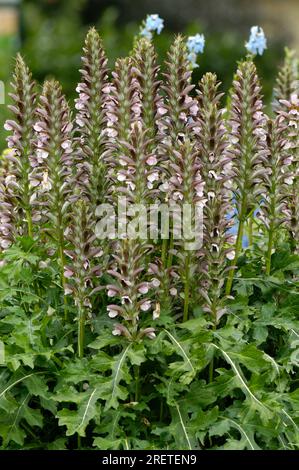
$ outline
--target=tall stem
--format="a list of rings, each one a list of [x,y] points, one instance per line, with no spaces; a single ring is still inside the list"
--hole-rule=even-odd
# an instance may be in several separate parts
[[[63,232],[60,228],[59,232],[58,241],[58,251],[61,267],[61,281],[63,292],[64,307],[64,311],[65,321],[67,321],[67,298],[65,294],[65,286],[66,282],[64,274],[65,259],[64,250],[64,237]]]
[[[79,358],[83,358],[84,354],[84,347],[85,327],[85,312],[84,308],[80,304],[79,310],[78,329],[78,354]]]
[[[78,325],[77,350],[78,356],[81,360],[82,359],[84,355],[84,343],[85,323],[85,315],[84,306],[83,308],[81,304],[79,304],[78,311],[79,312]],[[81,437],[78,433],[77,436],[77,446],[79,450],[81,447]],[[83,391],[83,384],[80,385],[81,391]]]
[[[213,356],[209,365],[209,383],[213,382],[214,374],[214,356]],[[213,305],[213,309],[212,313],[213,317],[213,331],[215,331],[217,327],[217,321],[216,314],[216,310],[214,310],[214,305]],[[215,302],[212,303],[214,304]]]
[[[248,240],[249,246],[252,246],[253,244],[253,214],[251,214],[248,221]]]
[[[170,240],[169,248],[168,253],[167,268],[171,268],[172,264],[173,257],[173,253],[171,251],[173,250],[174,244],[173,233],[171,233]]]
[[[266,259],[266,274],[269,275],[271,270],[271,260],[273,244],[273,235],[274,235],[272,226],[270,226],[268,236],[268,245]]]
[[[31,239],[33,235],[33,233],[32,218],[30,210],[26,210],[27,227],[28,231],[28,235]]]
[[[242,216],[241,219],[239,223],[238,231],[235,248],[235,255],[231,265],[234,266],[236,265],[242,246],[242,242],[244,230],[244,220]],[[228,276],[226,287],[226,295],[230,295],[233,282],[234,274],[234,269],[231,269]]]
[[[188,320],[189,306],[190,286],[190,254],[189,251],[186,257],[185,271],[184,290],[184,301],[183,320],[184,322]]]
[[[168,239],[163,239],[162,242],[162,250],[161,259],[163,268],[167,267],[166,266],[167,253],[168,243]]]

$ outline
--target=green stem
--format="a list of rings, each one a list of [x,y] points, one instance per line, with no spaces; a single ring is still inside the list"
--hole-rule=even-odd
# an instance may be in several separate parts
[[[248,240],[249,246],[252,246],[253,244],[253,214],[252,214],[249,219],[248,222]]]
[[[186,257],[185,271],[184,290],[184,303],[183,318],[183,322],[187,321],[188,320],[189,308],[190,286],[190,254],[189,251]]]
[[[209,365],[209,383],[211,383],[213,382],[214,374],[214,354]],[[215,331],[217,327],[216,322],[216,317],[213,318],[215,318],[214,320],[213,327],[213,331]]]
[[[84,354],[84,346],[85,326],[85,314],[84,307],[80,306],[79,309],[78,329],[78,354],[79,358],[83,358]]]
[[[244,230],[244,220],[242,217],[239,223],[237,238],[235,248],[235,255],[233,260],[231,266],[236,266],[237,261],[242,247],[242,242]],[[233,282],[234,274],[234,269],[231,269],[229,272],[226,287],[226,295],[230,295]]]
[[[273,244],[273,236],[274,234],[271,226],[269,230],[268,245],[266,259],[266,274],[269,275],[271,270],[271,260]]]
[[[38,440],[39,439],[35,433],[31,430],[30,426],[25,423],[23,419],[22,422],[21,426],[25,429],[27,433],[31,435],[35,440]]]
[[[64,236],[62,230],[59,230],[58,245],[58,251],[61,267],[61,281],[63,292],[64,307],[64,311],[65,321],[67,321],[67,316],[68,318],[67,311],[67,298],[65,294],[65,288],[66,280],[64,274],[65,259],[64,252]]]
[[[84,355],[84,344],[85,324],[85,311],[83,306],[79,304],[79,308],[78,329],[78,339],[77,337],[78,344],[77,349],[78,347],[78,356],[81,360],[82,359]],[[77,433],[77,445],[78,449],[81,449],[81,444],[82,444],[81,440],[81,436]],[[81,387],[81,391],[83,391],[83,387],[81,383],[80,389]]]
[[[170,251],[173,250],[174,244],[173,234],[171,234],[169,247],[168,256],[167,264],[167,268],[170,268],[172,265],[173,255],[174,254]]]
[[[168,239],[163,239],[162,244],[162,253],[161,257],[162,263],[163,268],[167,267],[166,266],[167,251],[168,245]]]
[[[27,221],[28,235],[31,239],[33,235],[33,231],[32,218],[30,210],[26,210],[26,217]]]

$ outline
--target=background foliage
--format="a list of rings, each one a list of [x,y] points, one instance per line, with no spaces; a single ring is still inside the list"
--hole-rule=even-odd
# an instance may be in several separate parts
[[[13,54],[20,49],[29,64],[35,77],[41,82],[46,78],[53,76],[61,82],[68,98],[73,99],[75,87],[79,77],[78,72],[80,61],[80,48],[89,25],[94,23],[100,32],[107,50],[110,64],[118,57],[127,55],[131,48],[133,36],[138,31],[139,25],[144,16],[144,8],[138,1],[133,9],[133,3],[129,6],[134,14],[134,20],[126,18],[127,7],[121,2],[104,2],[90,2],[86,0],[44,0],[37,2],[30,0],[22,0],[21,5],[21,13],[20,34],[16,37],[2,36],[1,40],[0,65],[0,79],[6,83],[6,91],[9,92],[9,79],[13,64]],[[209,70],[213,69],[227,90],[230,85],[236,61],[242,57],[246,31],[245,27],[227,28],[222,27],[212,33],[198,20],[182,25],[175,20],[170,14],[170,10],[165,9],[167,27],[157,39],[156,43],[161,63],[171,42],[172,33],[183,30],[186,35],[202,32],[206,33],[207,43],[205,53],[201,58],[200,69],[195,71],[193,81],[197,82],[202,74]],[[263,90],[268,103],[270,99],[277,65],[282,59],[283,51],[282,40],[271,37],[271,47],[263,57],[258,59],[259,72],[263,80]],[[5,107],[0,106],[0,140],[2,149],[5,148],[5,136],[2,130],[3,124],[7,116]],[[208,13],[203,10],[203,16]],[[170,17],[168,22],[167,11]],[[200,18],[199,9],[200,5],[197,11]]]

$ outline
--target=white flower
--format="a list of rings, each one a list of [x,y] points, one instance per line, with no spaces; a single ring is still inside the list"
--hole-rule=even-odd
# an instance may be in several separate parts
[[[160,286],[160,282],[159,279],[155,278],[154,277],[151,281],[152,286],[157,288],[158,287]]]
[[[73,276],[74,272],[70,269],[66,268],[64,272],[64,277],[67,278],[71,278]]]
[[[13,129],[13,128],[9,122],[7,120],[4,124],[4,129],[7,131],[12,131]]]
[[[46,159],[47,158],[49,154],[45,150],[39,149],[37,149],[36,152],[38,163],[42,163],[44,159]]]
[[[110,318],[114,318],[118,316],[119,314],[118,310],[117,310],[110,306],[107,307],[108,315]]]
[[[43,130],[43,123],[38,122],[33,125],[33,129],[37,132],[42,132]]]
[[[142,294],[147,294],[149,290],[149,288],[147,284],[146,283],[142,284],[138,289],[138,292]]]
[[[127,181],[126,180],[126,175],[123,173],[118,173],[117,176],[117,180],[121,182]]]
[[[61,147],[65,150],[71,148],[71,141],[69,140],[65,140],[61,145]]]
[[[152,183],[157,180],[159,179],[159,174],[158,172],[154,172],[152,173],[147,176],[147,180],[151,183]]]
[[[121,336],[122,333],[120,329],[119,329],[116,325],[112,331],[112,335],[117,336]]]
[[[158,115],[162,116],[166,114],[167,113],[167,109],[161,106],[159,106],[157,111]]]
[[[157,164],[157,160],[156,156],[150,156],[146,161],[146,163],[150,166],[156,165]]]
[[[183,194],[178,191],[175,191],[173,194],[173,198],[175,201],[179,200],[183,200]]]
[[[76,117],[76,122],[79,127],[84,127],[85,123],[84,122],[80,117]]]
[[[44,192],[51,190],[52,186],[52,185],[48,178],[48,171],[45,171],[43,174],[43,178],[41,184],[41,191]]]
[[[227,259],[232,260],[233,260],[235,256],[235,252],[236,251],[232,250],[226,254]]]
[[[287,185],[292,185],[294,180],[293,176],[288,176],[290,177],[285,178],[285,180],[284,180]]]
[[[143,311],[148,311],[151,307],[151,302],[148,300],[144,301],[140,306],[140,309]]]
[[[102,92],[105,94],[109,94],[111,92],[112,86],[113,85],[108,84],[106,85],[102,88]]]
[[[116,295],[116,291],[115,290],[110,288],[109,290],[108,288],[107,296],[110,297],[114,297]]]
[[[117,135],[117,131],[114,129],[110,127],[109,129],[109,126],[106,130],[106,132],[107,136],[111,138],[115,138]]]

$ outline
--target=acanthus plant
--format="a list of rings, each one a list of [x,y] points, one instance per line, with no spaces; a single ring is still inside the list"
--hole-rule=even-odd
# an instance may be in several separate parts
[[[170,48],[166,62],[167,70],[164,75],[166,84],[162,87],[165,92],[165,110],[161,109],[159,113],[164,114],[163,121],[165,128],[162,141],[164,146],[165,152],[170,160],[175,161],[171,151],[178,148],[185,135],[188,135],[190,131],[190,125],[193,121],[193,117],[197,115],[198,109],[196,101],[191,95],[194,86],[191,82],[191,70],[190,61],[188,58],[188,52],[185,40],[182,36],[178,36],[173,43]]]
[[[278,113],[284,109],[284,107],[280,100],[290,100],[292,94],[298,93],[299,87],[299,63],[298,59],[296,55],[296,51],[286,48],[284,61],[278,72],[274,89],[273,93],[274,99],[272,105],[274,112]]]
[[[110,73],[103,44],[94,27],[88,32],[83,51],[81,75],[74,113],[57,81],[47,81],[38,97],[31,74],[19,55],[16,62],[14,104],[15,122],[8,122],[10,148],[0,166],[0,337],[5,349],[5,363],[0,366],[0,444],[3,449],[226,449],[299,449],[298,424],[298,256],[298,120],[299,106],[295,88],[296,58],[289,53],[278,77],[274,118],[266,115],[253,55],[261,54],[267,45],[263,29],[254,27],[246,47],[250,55],[239,64],[227,104],[215,74],[205,73],[196,88],[191,82],[197,54],[203,52],[205,40],[202,34],[176,37],[161,68],[155,51],[153,33],[162,31],[163,21],[157,14],[148,16],[129,56],[117,60]],[[171,224],[163,241],[162,224],[153,230],[151,208],[161,205],[169,209]],[[253,232],[248,250],[241,246],[247,224]],[[104,210],[114,209],[103,239]],[[195,210],[202,212],[203,220],[198,228]],[[179,216],[185,212],[189,224],[185,228]],[[261,213],[252,223],[255,208]],[[64,303],[60,302],[63,283]]]
[[[156,145],[157,134],[159,122],[158,118],[166,112],[164,107],[160,88],[161,82],[158,77],[159,67],[157,64],[157,56],[152,42],[145,38],[141,38],[137,43],[134,50],[134,71],[140,87],[140,97],[142,105],[141,114],[144,127],[147,131],[148,137],[152,139],[152,146]]]
[[[130,337],[143,332],[139,331],[138,324],[141,313],[151,310],[151,301],[146,295],[153,286],[146,278],[148,252],[151,248],[147,240],[147,228],[148,206],[153,200],[154,190],[153,183],[156,178],[156,170],[152,170],[151,159],[155,157],[150,153],[150,142],[141,122],[132,123],[130,138],[127,142],[121,140],[121,155],[117,153],[111,159],[115,171],[114,175],[113,196],[117,201],[125,197],[127,205],[124,209],[128,217],[127,233],[123,233],[120,240],[116,242],[117,254],[112,255],[113,260],[112,265],[108,272],[115,279],[115,283],[108,286],[108,297],[117,297],[120,301],[119,305],[107,305],[110,318],[120,317],[127,323],[128,329],[122,325],[117,325],[114,330],[114,334],[121,334]],[[134,218],[136,209],[140,211],[139,215],[143,220],[144,228],[132,226],[132,233],[130,233],[130,223]],[[120,227],[122,214],[120,214],[117,222]],[[146,332],[152,336],[153,328]],[[117,165],[117,158],[121,165],[121,170]],[[116,149],[119,147],[116,142]]]
[[[168,172],[169,176],[167,196],[169,201],[170,208],[173,208],[173,225],[170,230],[173,237],[173,247],[170,254],[173,254],[176,260],[175,272],[176,276],[180,278],[183,288],[181,295],[183,298],[183,321],[188,321],[190,307],[194,307],[196,300],[196,288],[198,284],[198,250],[200,249],[201,241],[200,237],[198,238],[201,227],[201,213],[205,202],[203,190],[204,184],[200,170],[200,164],[199,155],[194,142],[187,135],[173,152],[173,158],[175,161],[169,163],[169,168]],[[171,295],[176,295],[177,291],[176,287],[172,286],[170,290]],[[180,236],[180,240],[175,239]]]
[[[68,104],[62,93],[61,86],[55,81],[45,82],[37,111],[38,118],[34,126],[37,136],[35,158],[31,175],[31,184],[35,189],[35,195],[38,202],[38,206],[44,226],[56,251],[56,255],[60,265],[62,286],[65,287],[64,267],[65,263],[66,235],[70,218],[70,206],[74,197],[72,190],[76,176],[75,171],[75,152],[73,136],[73,125]]]
[[[299,116],[299,100],[298,95],[295,93],[291,95],[290,100],[281,100],[281,102],[285,107],[286,111],[281,111],[281,116],[283,116],[283,121],[286,127],[285,136],[287,140],[286,146],[289,149],[290,159],[289,165],[291,170],[290,180],[289,194],[287,208],[289,212],[289,229],[291,237],[291,244],[296,253],[298,253],[299,247],[299,188],[299,140],[298,136]]]
[[[140,120],[141,110],[141,103],[139,89],[139,84],[134,72],[133,65],[133,61],[131,57],[127,57],[122,59],[118,59],[115,64],[115,68],[112,74],[113,79],[111,85],[111,92],[107,106],[107,117],[108,115],[107,131],[111,143],[117,142],[118,148],[121,149],[121,143],[129,140],[132,123]]]
[[[188,55],[188,49],[184,38],[179,35],[174,41],[171,46],[168,54],[166,63],[167,69],[164,75],[165,79],[165,83],[162,87],[165,93],[164,103],[158,108],[159,126],[159,131],[158,135],[160,143],[159,151],[160,157],[167,172],[162,172],[160,189],[165,193],[164,201],[168,202],[171,189],[169,186],[173,171],[173,179],[177,179],[175,167],[177,162],[177,157],[181,151],[193,152],[187,145],[186,149],[181,145],[186,139],[190,140],[191,128],[191,124],[194,116],[196,116],[198,109],[196,102],[190,94],[194,87],[191,81],[192,69]],[[172,301],[170,296],[175,295],[176,289],[174,281],[174,273],[172,268],[173,262],[173,253],[174,243],[172,229],[170,224],[169,232],[162,241],[161,266],[161,277],[163,280],[163,303],[165,308],[169,309]],[[182,184],[192,184],[192,168],[193,164],[189,161],[190,165],[186,171],[189,171],[188,181]],[[186,303],[185,309],[187,313],[188,308]]]
[[[289,166],[292,162],[292,156],[285,136],[286,128],[282,114],[273,119],[269,118],[267,124],[268,131],[267,134],[267,145],[264,155],[264,166],[263,181],[264,191],[262,194],[262,199],[260,208],[261,212],[260,217],[265,226],[267,237],[267,248],[265,260],[266,272],[269,275],[271,271],[271,258],[277,244],[277,237],[281,232],[281,228],[287,226],[290,220],[289,209],[290,191],[293,181],[292,174],[289,170]]]
[[[4,126],[6,130],[13,133],[7,138],[8,143],[8,147],[13,149],[4,156],[10,161],[10,175],[6,179],[7,191],[14,194],[15,200],[15,223],[16,233],[33,236],[33,222],[39,220],[39,215],[35,213],[31,198],[34,198],[34,191],[30,182],[30,175],[32,168],[36,136],[33,128],[36,118],[36,85],[28,68],[20,54],[18,54],[16,60],[12,85],[13,91],[10,96],[13,102],[9,107],[16,119],[6,121]]]
[[[232,182],[234,175],[231,155],[228,150],[227,132],[225,127],[224,112],[220,105],[222,95],[219,91],[220,84],[214,74],[206,73],[199,83],[198,99],[199,115],[196,124],[200,130],[197,141],[199,148],[200,170],[204,183],[202,191],[205,202],[203,209],[203,238],[201,276],[201,293],[204,298],[204,310],[210,313],[215,327],[226,310],[225,299],[222,295],[222,290],[228,275],[227,259],[231,259],[233,247],[233,235],[229,232],[233,222],[230,216],[232,209]]]
[[[110,91],[108,79],[107,60],[100,37],[94,28],[91,28],[87,35],[83,51],[81,77],[81,81],[77,87],[78,97],[76,100],[75,107],[77,111],[76,116],[76,135],[81,153],[78,157],[82,157],[77,166],[79,172],[77,177],[79,185],[81,184],[82,190],[88,198],[92,209],[95,214],[97,206],[105,200],[107,189],[107,169],[105,161],[103,157],[107,142],[107,119],[106,106]]]
[[[234,173],[234,186],[233,190],[236,203],[238,230],[235,246],[235,253],[232,262],[232,266],[235,266],[241,251],[245,225],[250,215],[257,207],[262,189],[261,184],[261,176],[263,172],[262,161],[262,153],[265,147],[266,134],[265,125],[265,118],[261,96],[261,90],[255,66],[251,59],[249,58],[240,64],[236,73],[232,90],[228,124],[230,134],[228,151],[232,158],[232,166]],[[226,294],[229,295],[231,291],[234,273],[232,269],[228,276],[226,287]]]
[[[74,299],[77,310],[77,322],[78,326],[77,341],[77,349],[78,355],[81,359],[84,355],[85,337],[85,327],[86,321],[91,319],[92,313],[92,294],[98,283],[98,279],[102,273],[100,262],[103,252],[102,248],[96,244],[96,237],[94,231],[94,213],[90,211],[89,201],[78,195],[73,204],[73,208],[70,220],[68,234],[66,238],[69,243],[68,249],[64,251],[66,256],[64,269],[65,287],[65,294],[72,295]],[[98,264],[94,263],[98,260]]]
[[[15,239],[16,235],[16,228],[18,225],[16,221],[17,213],[15,209],[16,205],[15,188],[16,184],[14,175],[11,174],[9,170],[9,161],[6,161],[6,165],[2,165],[0,176],[0,222],[1,226],[0,231],[0,244],[1,250],[4,250],[11,246]]]
[[[87,34],[83,50],[81,76],[81,81],[77,86],[78,97],[75,101],[76,114],[75,121],[76,125],[75,132],[75,139],[78,150],[78,160],[76,164],[76,179],[75,183],[78,191],[82,206],[79,212],[83,218],[81,222],[88,225],[80,236],[82,244],[89,246],[91,237],[93,240],[93,250],[95,258],[91,257],[84,262],[88,264],[89,269],[104,275],[109,263],[109,250],[110,246],[108,240],[99,240],[94,236],[97,220],[97,209],[100,204],[107,202],[108,186],[108,167],[105,160],[105,151],[107,150],[108,134],[107,126],[110,89],[108,78],[107,58],[100,37],[95,28],[91,28]],[[81,316],[85,316],[83,307],[83,312]]]
[[[143,206],[146,213],[142,215],[147,230],[148,205],[153,202],[154,184],[158,177],[158,172],[152,168],[157,158],[151,153],[151,138],[147,134],[151,132],[145,128],[143,118],[148,112],[146,105],[141,99],[142,83],[138,82],[134,73],[133,62],[129,59],[122,59],[116,65],[116,69],[113,75],[114,81],[113,100],[109,108],[109,114],[113,124],[111,128],[115,131],[111,140],[110,154],[107,158],[110,167],[109,172],[111,180],[111,199],[115,205],[124,198],[129,206],[124,209],[132,221],[134,214],[129,212],[131,207]],[[145,334],[151,336],[155,333],[153,328],[139,331],[138,323],[141,314],[151,309],[151,303],[146,295],[152,286],[145,279],[147,265],[147,252],[150,248],[147,242],[147,234],[130,233],[119,233],[120,238],[116,243],[117,254],[112,256],[113,260],[110,268],[107,272],[115,279],[114,284],[108,285],[108,297],[118,298],[119,304],[107,305],[110,318],[121,317],[126,324],[117,324],[114,329],[114,335],[123,335],[130,338]],[[121,226],[122,214],[118,214],[117,225]]]

